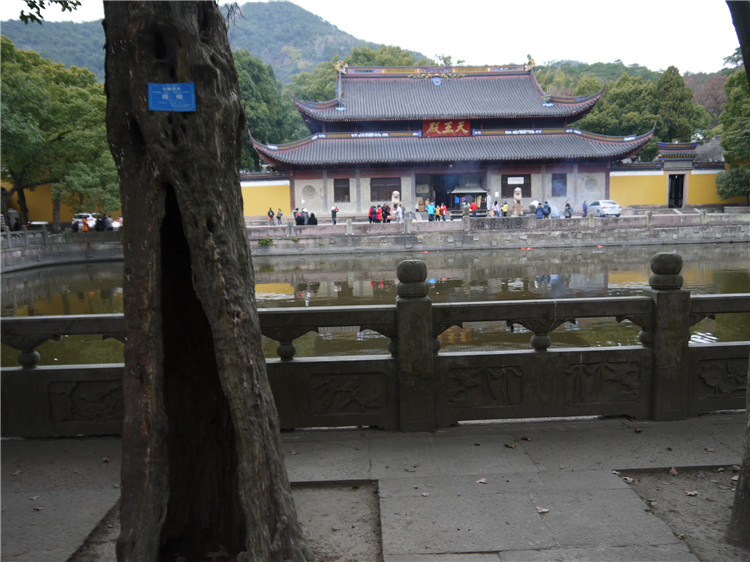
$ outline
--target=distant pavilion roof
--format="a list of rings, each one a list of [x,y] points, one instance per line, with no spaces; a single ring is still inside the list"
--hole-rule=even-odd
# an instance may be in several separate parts
[[[438,137],[422,136],[421,132],[365,133],[321,133],[296,142],[282,145],[264,145],[253,140],[254,147],[266,162],[283,168],[306,167],[376,165],[411,165],[450,162],[518,162],[578,160],[611,161],[631,157],[652,138],[654,130],[640,136],[618,137],[599,135],[569,128],[561,129],[474,131],[470,136]]]
[[[418,120],[440,119],[552,118],[573,120],[579,118],[592,109],[602,95],[602,91],[590,96],[572,98],[547,95],[539,85],[532,69],[523,65],[476,67],[339,67],[338,98],[324,102],[306,102],[294,99],[299,111],[306,120],[326,122]]]

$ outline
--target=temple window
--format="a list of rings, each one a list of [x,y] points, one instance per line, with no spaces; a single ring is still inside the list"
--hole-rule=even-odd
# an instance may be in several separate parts
[[[348,177],[341,179],[334,179],[334,202],[350,202],[350,186]]]
[[[401,191],[401,177],[393,177],[391,178],[371,178],[370,183],[370,201],[390,201],[393,191]]]
[[[553,173],[551,181],[551,197],[567,197],[567,174],[561,173]]]

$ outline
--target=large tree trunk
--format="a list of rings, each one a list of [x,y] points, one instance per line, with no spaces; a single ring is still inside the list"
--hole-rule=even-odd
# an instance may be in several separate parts
[[[746,396],[746,419],[743,457],[733,507],[732,516],[727,536],[730,542],[750,548],[750,367],[747,379]],[[750,3],[743,1],[728,1],[727,4],[729,8],[740,44],[747,80],[750,87]]]
[[[109,142],[119,173],[125,220],[125,357],[121,532],[117,545],[118,559],[137,561],[167,559],[204,560],[212,553],[226,552],[229,560],[305,560],[311,557],[300,530],[281,453],[278,419],[266,374],[256,307],[250,250],[244,226],[239,181],[240,150],[244,119],[239,100],[237,78],[222,16],[214,2],[143,2],[105,2],[107,121]],[[197,112],[183,113],[148,111],[147,83],[195,83]]]
[[[19,218],[21,225],[26,225],[30,220],[27,203],[26,204],[25,189],[20,185],[15,185],[14,183],[14,187],[9,194],[16,193],[16,199],[19,209]]]
[[[746,76],[750,85],[750,4],[747,0],[733,1],[727,1],[728,6],[738,38],[743,59]]]

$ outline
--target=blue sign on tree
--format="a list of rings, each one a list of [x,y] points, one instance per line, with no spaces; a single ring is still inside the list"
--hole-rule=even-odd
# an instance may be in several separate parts
[[[156,111],[185,112],[192,112],[196,111],[196,103],[194,82],[189,82],[185,83],[148,83],[148,92],[149,110]]]

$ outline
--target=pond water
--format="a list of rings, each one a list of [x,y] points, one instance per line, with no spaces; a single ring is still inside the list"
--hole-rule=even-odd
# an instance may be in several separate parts
[[[696,294],[724,294],[750,291],[750,245],[709,244],[670,248],[661,247],[533,249],[373,254],[354,256],[311,256],[253,257],[258,308],[394,304],[396,297],[396,267],[403,259],[420,259],[428,266],[429,297],[435,302],[480,302],[506,300],[643,295],[648,293],[649,259],[655,252],[676,250],[683,258],[684,288]],[[122,263],[110,262],[53,267],[2,275],[2,316],[119,313],[123,310]],[[528,348],[530,334],[517,326],[512,332],[504,322],[487,322],[452,328],[440,336],[443,351]],[[327,328],[295,340],[299,356],[320,355],[387,353],[387,339],[369,331]],[[585,346],[636,345],[639,328],[626,322],[619,325],[614,319],[582,319],[575,324],[565,324],[552,333],[553,346]],[[40,345],[41,364],[122,361],[122,343],[93,336],[83,336]],[[704,320],[692,328],[691,340],[695,342],[750,340],[750,319],[748,314],[727,314]],[[16,353],[3,345],[2,366],[14,365]],[[276,342],[266,340],[265,350],[268,357],[275,357]]]

